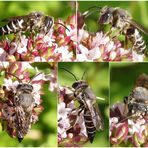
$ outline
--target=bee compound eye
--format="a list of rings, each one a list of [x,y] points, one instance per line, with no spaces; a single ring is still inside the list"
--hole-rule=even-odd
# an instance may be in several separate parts
[[[19,101],[19,97],[18,96],[14,96],[14,102],[18,102]]]
[[[34,103],[34,108],[38,106],[38,104],[36,103]]]
[[[78,84],[78,82],[76,82],[72,84],[73,89],[74,88],[77,88]]]

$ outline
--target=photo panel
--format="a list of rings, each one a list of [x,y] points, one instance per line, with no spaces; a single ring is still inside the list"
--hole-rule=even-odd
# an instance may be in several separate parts
[[[21,147],[30,146],[34,147],[45,146],[57,147],[57,90],[56,92],[57,80],[56,74],[57,68],[57,64],[55,63],[37,62],[33,63],[25,62],[0,62],[0,119],[1,123],[0,128],[1,126],[0,136],[1,140],[0,142],[0,146],[5,147]]]
[[[148,78],[148,63],[130,63],[126,62],[128,63],[110,63],[110,145],[114,147],[114,146],[129,147],[129,146],[134,147],[145,147],[147,144],[147,136],[148,120],[147,116],[148,112]]]
[[[109,146],[109,124],[108,119],[109,99],[108,101],[109,95],[109,63],[98,63],[96,62],[92,63],[87,62],[81,63],[82,62],[73,63],[59,62],[58,65],[58,85],[59,89],[58,106],[58,147],[76,147],[80,146],[89,147],[101,147],[105,146],[105,147]]]
[[[77,57],[78,61],[135,61],[140,62],[148,60],[147,56],[148,34],[148,3],[147,1],[90,1],[78,1],[78,12],[77,16],[78,20],[78,40]]]
[[[61,61],[74,61],[76,57],[76,15],[76,2],[72,1],[71,2],[67,1],[1,1],[0,4],[1,11],[0,18],[0,61],[33,61],[37,62],[54,61],[54,62]]]

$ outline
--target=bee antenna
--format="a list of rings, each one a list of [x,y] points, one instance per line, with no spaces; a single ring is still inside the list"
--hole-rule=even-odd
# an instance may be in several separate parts
[[[62,26],[70,32],[70,30],[63,24],[58,22],[54,22],[54,24],[58,24]]]
[[[5,73],[14,77],[20,82],[22,83],[22,80],[20,79],[15,75],[11,73],[7,72]]]
[[[90,15],[97,11],[101,11],[99,10],[103,7],[93,6],[89,8],[83,13],[83,17],[84,15],[86,19],[89,15]],[[94,9],[94,10],[93,11],[93,9]]]
[[[69,73],[73,76],[76,81],[78,81],[78,80],[74,74],[67,69],[65,68],[59,68],[62,69]]]
[[[86,73],[86,70],[85,70],[81,78],[82,81]]]

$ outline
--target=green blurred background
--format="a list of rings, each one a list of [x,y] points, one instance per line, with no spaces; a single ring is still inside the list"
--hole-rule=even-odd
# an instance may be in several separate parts
[[[78,1],[78,5],[79,11],[83,13],[84,12],[89,8],[93,6],[103,7],[104,6],[119,7],[128,11],[131,15],[134,21],[135,20],[138,24],[142,25],[148,32],[148,1]],[[99,15],[99,12],[94,12],[93,14],[89,16],[86,20],[87,30],[89,30],[91,32],[96,32],[98,29],[98,23],[97,23]],[[147,53],[148,51],[148,35],[146,35],[142,33],[145,41],[147,45]]]
[[[109,70],[108,63],[98,63],[92,62],[94,63],[89,62],[81,63],[82,62],[72,63],[68,63],[60,62],[58,65],[58,83],[63,86],[63,85],[66,86],[72,87],[71,86],[75,80],[74,79],[71,75],[62,69],[59,69],[63,67],[67,69],[76,75],[77,79],[81,79],[82,76],[85,70],[86,70],[86,74],[84,78],[88,83],[92,89],[94,91],[95,95],[106,99],[104,100],[97,100],[99,107],[101,111],[104,122],[105,123],[104,130],[96,133],[96,136],[93,143],[92,144],[88,142],[83,146],[86,147],[105,147],[109,146],[109,140],[108,120],[108,116],[109,102],[108,98],[109,94]]]
[[[75,3],[71,2],[63,1],[0,1],[0,20],[10,17],[15,16],[27,15],[29,13],[33,11],[39,11],[43,12],[48,15],[54,17],[55,19],[60,18],[65,19],[69,16],[75,13]],[[0,25],[2,25],[1,22]]]
[[[57,93],[48,91],[49,83],[47,83],[43,85],[42,90],[44,94],[44,95],[41,96],[42,101],[41,105],[45,108],[44,109],[39,116],[39,120],[36,124],[32,125],[32,127],[29,133],[26,135],[21,143],[19,143],[17,139],[10,138],[8,134],[4,131],[2,131],[1,123],[0,126],[0,147],[48,147],[56,147],[57,145]],[[44,72],[45,74],[49,74],[51,70],[52,65],[53,64],[44,62],[42,63],[36,63],[30,64],[34,67],[36,67],[41,71],[39,72]],[[33,76],[33,72],[31,69],[30,72]]]
[[[130,92],[133,88],[135,84],[136,80],[140,74],[144,73],[148,74],[148,63],[110,63],[110,105],[113,105],[114,103],[121,102],[122,104],[124,96],[128,96]]]

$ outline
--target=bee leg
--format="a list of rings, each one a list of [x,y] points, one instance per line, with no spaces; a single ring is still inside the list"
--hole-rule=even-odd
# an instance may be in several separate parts
[[[125,105],[123,114],[125,117],[128,113],[128,97],[126,97],[128,96],[124,97],[124,103]]]
[[[71,111],[78,111],[77,116],[75,120],[74,122],[73,120],[73,124],[71,121],[70,125],[71,125],[66,131],[70,130],[72,128],[75,126],[78,120],[78,116],[80,116],[80,114],[84,109],[84,104],[82,107],[80,104],[79,108],[74,109]]]
[[[125,50],[129,49],[128,48],[128,39],[125,35],[124,47]]]
[[[112,34],[112,30],[111,29],[107,32],[106,32],[104,36],[110,36]]]

